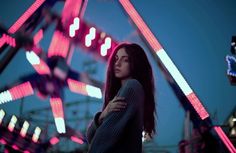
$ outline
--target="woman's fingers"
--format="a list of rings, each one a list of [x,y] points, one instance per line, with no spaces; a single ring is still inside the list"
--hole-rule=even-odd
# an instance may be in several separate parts
[[[111,101],[113,102],[120,101],[124,101],[125,99],[125,97],[117,97],[117,96]]]
[[[120,101],[118,102],[112,103],[110,106],[110,110],[108,111],[119,111],[125,108],[126,108],[127,102],[126,104],[123,100],[122,102]]]

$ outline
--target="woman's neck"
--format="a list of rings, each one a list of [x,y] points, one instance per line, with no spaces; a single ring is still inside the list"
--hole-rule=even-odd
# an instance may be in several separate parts
[[[121,85],[122,87],[127,80],[132,78],[133,77],[128,77],[126,78],[121,80]]]

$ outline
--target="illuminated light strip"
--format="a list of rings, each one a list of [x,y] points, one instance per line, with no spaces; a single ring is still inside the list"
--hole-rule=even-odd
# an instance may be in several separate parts
[[[29,123],[26,121],[25,120],[21,129],[20,134],[22,137],[25,137],[29,127]]]
[[[7,144],[5,140],[4,139],[0,139],[0,143],[4,145],[6,145]]]
[[[108,37],[106,38],[105,39],[104,45],[103,43],[101,46],[101,50],[100,54],[103,56],[106,56],[107,54],[108,49],[112,48],[111,47],[111,39],[112,38]]]
[[[236,58],[232,56],[227,55],[226,57],[227,65],[228,63],[227,75],[233,76],[236,77],[236,70],[234,71],[232,70],[231,61],[234,62],[235,66],[236,64]]]
[[[0,126],[1,124],[3,119],[5,115],[5,112],[2,108],[0,111]]]
[[[37,73],[42,75],[45,74],[50,74],[50,70],[48,66],[44,61],[39,58],[37,54],[34,53],[34,51],[27,51],[26,53],[26,57],[29,62],[34,68],[37,72]]]
[[[16,145],[12,145],[12,148],[15,150],[19,150],[19,147]]]
[[[149,43],[154,50],[157,51],[161,50],[163,48],[159,43],[157,39],[155,37],[151,31],[145,23],[141,17],[135,9],[133,5],[129,2],[131,1],[125,0],[119,0],[120,2],[123,6],[126,11],[137,26],[140,31]]]
[[[48,51],[48,56],[49,58],[53,56],[61,56],[65,58],[66,58],[66,57],[68,53],[70,43],[69,39],[64,36],[62,32],[58,31],[55,31],[49,48]]]
[[[5,43],[13,47],[17,46],[16,45],[16,43],[15,38],[13,38],[10,36],[5,34],[4,33],[0,39],[0,49]]]
[[[11,133],[14,129],[15,125],[17,121],[17,119],[15,115],[12,115],[12,117],[9,123],[8,128],[10,132],[11,130]]]
[[[54,145],[58,143],[59,141],[60,140],[56,137],[52,137],[50,140],[50,144]]]
[[[193,91],[191,94],[187,95],[187,97],[190,102],[196,111],[199,115],[202,120],[207,119],[205,118],[209,117],[209,114],[208,113],[198,98]]]
[[[83,144],[84,143],[83,140],[75,136],[71,136],[71,140],[79,144]]]
[[[89,33],[86,35],[85,40],[85,45],[86,47],[90,47],[92,43],[92,39],[93,41],[95,39],[96,29],[93,27],[92,26],[89,30]]]
[[[210,116],[209,115],[204,107],[201,103],[197,96],[195,94],[192,90],[191,88],[183,77],[177,68],[167,54],[164,49],[159,50],[161,51],[156,52],[157,56],[159,57],[163,64],[171,75],[176,82],[179,86],[180,88],[184,93],[190,102],[191,104],[199,115],[202,120],[203,120]]]
[[[31,15],[46,1],[44,0],[36,0],[24,13],[9,29],[8,32],[13,34],[14,33],[18,30]]]
[[[119,0],[120,2],[123,6],[126,11],[137,26],[138,28],[146,39],[147,41],[156,53],[157,55],[160,59],[171,75],[177,83],[186,96],[192,101],[190,102],[194,107],[195,108],[200,108],[201,111],[196,110],[199,115],[201,118],[203,120],[208,117],[209,117],[209,115],[196,96],[195,97],[194,99],[189,98],[190,97],[193,95],[195,95],[192,90],[183,77],[179,71],[166,53],[162,46],[160,45],[158,41],[152,33],[148,27],[142,19],[131,3],[127,0]]]
[[[157,51],[158,56],[160,56],[158,52],[159,51],[165,52],[161,46],[155,38],[149,31],[150,31],[139,15],[130,2],[131,1],[125,0],[119,0],[121,4],[122,4],[126,11],[130,16],[131,18],[137,26],[144,36],[154,50],[156,53]],[[228,145],[226,144],[228,143],[231,147],[232,146],[231,142],[228,142],[227,141],[227,136],[225,136],[225,134],[221,132],[222,130],[218,128],[215,128],[215,129],[220,136],[221,138],[224,142],[226,141],[227,143],[224,144]],[[183,92],[187,93],[189,92],[191,88],[187,86],[187,87]],[[193,101],[197,102],[196,104],[200,103],[200,101],[198,99],[194,98],[195,100]],[[202,119],[205,119],[205,117],[209,116],[207,112],[206,113],[206,116],[202,116]],[[236,152],[234,148],[229,151],[236,153],[234,152]],[[165,65],[167,69],[168,69],[168,65]],[[185,96],[187,96],[192,93],[190,93]],[[193,92],[195,98],[196,95]],[[189,99],[192,99],[192,95],[190,96],[191,98]],[[182,79],[182,75],[180,75],[181,77]],[[163,59],[162,62],[164,62]],[[169,71],[170,73],[172,72],[170,71]],[[172,77],[174,77],[173,74]],[[205,111],[203,108],[204,112],[205,112]],[[199,116],[201,114],[200,112]],[[165,54],[167,53],[162,53]],[[168,55],[167,57],[169,58]],[[191,102],[192,104],[192,101]]]
[[[30,153],[30,151],[26,150],[24,150],[23,153]]]
[[[89,95],[88,94],[86,90],[86,84],[75,80],[69,79],[67,79],[68,86],[71,91],[77,93],[85,95]]]
[[[67,79],[68,86],[71,91],[77,93],[82,94],[88,96],[94,97],[100,99],[102,98],[102,94],[101,89],[93,86],[89,85],[86,84],[75,80],[69,79]]]
[[[34,93],[33,89],[30,82],[29,81],[24,83],[23,83],[14,87],[9,90],[10,94],[11,94],[12,100],[14,100],[24,97],[31,95]]]
[[[77,16],[76,18],[74,18],[73,22],[69,27],[69,36],[73,38],[75,35],[75,31],[79,29],[80,27],[80,20]]]
[[[38,127],[36,127],[34,131],[34,133],[32,137],[32,141],[36,143],[36,141],[37,143],[41,132],[41,129]]]
[[[100,99],[102,98],[102,94],[101,89],[90,85],[86,85],[86,90],[88,94],[90,97],[94,97]]]
[[[6,42],[6,41],[5,37],[2,36],[0,39],[0,49]]]
[[[54,117],[58,118],[59,117],[63,118],[64,117],[63,108],[62,102],[60,98],[50,98],[50,102],[52,110]]]
[[[34,35],[33,39],[34,45],[38,44],[40,42],[43,37],[43,30],[41,29]]]
[[[60,98],[50,98],[50,103],[52,110],[56,126],[58,132],[61,133],[65,133],[66,131],[65,126],[64,115],[63,106],[62,102]]]
[[[0,93],[0,104],[2,104],[13,100],[11,93],[10,94],[9,90],[7,90]]]
[[[157,56],[159,57],[163,64],[167,69],[171,75],[180,87],[182,91],[183,91],[185,95],[188,95],[193,92],[189,85],[188,85],[186,81],[181,74],[175,65],[167,54],[164,50],[165,49],[161,49],[158,53],[157,51]]]
[[[225,134],[223,130],[220,128],[222,127],[216,126],[215,125],[214,129],[221,139],[230,152],[231,153],[236,153],[236,149],[235,148],[228,138]]]
[[[45,74],[50,74],[50,69],[46,63],[42,60],[40,58],[40,64],[36,65],[33,65],[34,69],[38,72],[37,73],[42,75]]]
[[[68,18],[69,20],[72,17],[78,16],[79,14],[80,8],[81,10],[82,0],[66,0],[66,2],[65,2],[62,14],[62,23],[64,23],[65,24]]]

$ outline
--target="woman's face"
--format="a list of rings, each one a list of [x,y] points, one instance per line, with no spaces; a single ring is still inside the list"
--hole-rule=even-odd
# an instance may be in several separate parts
[[[115,56],[114,72],[115,76],[116,77],[122,80],[129,78],[130,78],[130,64],[128,55],[125,50],[126,49],[122,48],[118,50]]]

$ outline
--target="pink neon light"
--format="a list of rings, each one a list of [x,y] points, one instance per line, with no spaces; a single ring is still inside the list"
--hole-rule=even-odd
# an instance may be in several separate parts
[[[8,127],[8,129],[11,133],[14,129],[15,127],[15,125],[10,124]]]
[[[133,21],[137,26],[140,31],[149,43],[154,50],[156,52],[162,49],[163,48],[155,37],[151,31],[145,23],[141,17],[135,9],[134,7],[129,0],[119,0],[122,5]]]
[[[69,88],[72,92],[79,93],[84,95],[88,95],[87,91],[86,90],[86,84],[75,80],[69,79],[67,79],[67,81]]]
[[[39,42],[43,37],[43,31],[41,28],[35,35],[33,39],[35,45],[39,43]]]
[[[84,143],[83,140],[82,140],[79,138],[75,136],[71,136],[71,140],[79,144],[83,144]]]
[[[67,56],[69,47],[69,43],[70,43],[68,39],[69,38],[67,38],[59,31],[55,31],[48,51],[48,56],[49,58],[53,56],[61,56],[65,58]]]
[[[12,148],[16,150],[19,150],[18,146],[14,145],[12,145]]]
[[[4,145],[6,145],[7,144],[5,140],[4,139],[0,139],[0,143]]]
[[[59,98],[50,98],[50,102],[54,118],[64,118],[64,114],[63,109],[62,100]]]
[[[222,127],[216,126],[215,125],[214,129],[221,139],[226,146],[230,152],[231,153],[236,153],[236,149],[235,148],[228,138],[225,134],[223,130],[220,128]]]
[[[31,153],[27,150],[26,150],[24,151],[22,152],[24,153]]]
[[[119,0],[120,2],[123,6],[126,11],[137,26],[138,28],[151,46],[155,52],[159,51],[163,48],[155,37],[152,33],[148,27],[142,19],[141,17],[130,2],[131,1],[125,0]],[[187,97],[192,105],[200,116],[202,120],[206,118],[210,116],[209,115],[203,106],[200,101],[193,92],[191,94],[187,96]]]
[[[25,83],[18,85],[10,89],[9,91],[11,95],[13,100],[14,100],[24,97],[31,95],[34,93],[33,89],[30,83],[31,82],[25,82]]]
[[[32,65],[37,72],[38,73],[42,75],[43,74],[50,74],[50,70],[48,66],[44,61],[40,59],[40,63],[38,64],[36,64]]]
[[[3,34],[1,38],[0,39],[0,48],[6,43],[11,46],[13,47],[17,46],[16,45],[15,39],[10,36],[6,34]]]
[[[203,120],[208,117],[209,117],[209,115],[205,108],[203,106],[198,98],[193,91],[191,94],[187,95],[187,97],[190,102],[194,108],[201,118]]]
[[[54,137],[50,139],[50,143],[53,145],[57,144],[59,141],[60,140],[56,137]]]
[[[79,15],[80,9],[81,9],[82,1],[83,0],[67,0],[65,3],[62,14],[62,23],[65,24],[68,18],[69,20],[72,17],[73,18]]]
[[[45,0],[36,0],[24,13],[9,29],[8,32],[13,34],[14,33],[18,30],[31,15],[42,5]]]

